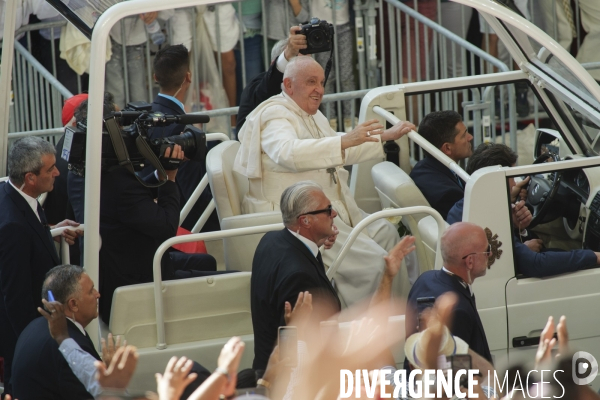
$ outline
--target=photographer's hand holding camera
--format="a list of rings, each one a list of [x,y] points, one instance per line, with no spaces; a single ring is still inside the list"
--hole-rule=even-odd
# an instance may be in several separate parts
[[[182,150],[180,145],[176,144],[171,152],[171,148],[167,148],[161,160],[165,169],[166,174],[169,181],[175,182],[176,177],[179,165],[180,162],[184,160],[184,151]]]

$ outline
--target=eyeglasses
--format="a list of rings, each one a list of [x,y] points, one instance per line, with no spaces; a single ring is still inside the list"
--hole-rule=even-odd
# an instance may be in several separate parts
[[[299,217],[303,215],[314,215],[322,213],[327,213],[328,216],[331,217],[333,209],[331,203],[327,208],[304,213],[299,215],[298,217]]]
[[[492,251],[491,244],[488,244],[488,246],[487,251],[483,252],[476,252],[470,253],[461,258],[463,259],[463,260],[467,258],[468,256],[478,254],[485,254],[487,258],[488,257],[491,255]]]

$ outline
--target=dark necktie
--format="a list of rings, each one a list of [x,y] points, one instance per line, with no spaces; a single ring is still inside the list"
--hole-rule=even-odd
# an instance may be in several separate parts
[[[316,257],[317,260],[319,264],[322,269],[323,273],[325,273],[325,268],[320,251],[318,251]],[[329,281],[334,289],[336,285],[334,280],[332,277]]]
[[[455,177],[459,186],[464,189],[462,181],[458,175],[453,171],[451,171],[452,173]]]
[[[43,228],[46,232],[52,246],[54,246],[54,244],[52,236],[50,232],[50,227],[47,220],[43,209],[39,203],[38,201],[37,206],[37,212],[41,223]]]
[[[319,263],[319,264],[323,269],[324,272],[325,270],[325,269],[322,258],[320,251],[318,251],[317,254],[316,258]]]

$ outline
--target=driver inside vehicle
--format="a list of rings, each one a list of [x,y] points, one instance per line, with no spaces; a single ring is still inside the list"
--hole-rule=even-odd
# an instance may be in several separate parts
[[[529,191],[525,189],[531,178],[527,178],[517,184],[513,178],[509,178],[509,185],[513,224],[515,228],[513,235],[513,241],[516,272],[527,277],[544,277],[596,267],[600,262],[600,253],[587,249],[582,249],[567,251],[545,248],[541,239],[535,239],[525,240],[522,231],[530,225],[533,218],[523,199],[525,197],[529,198]],[[470,174],[484,167],[500,165],[504,167],[513,167],[516,163],[518,156],[511,148],[503,144],[489,143],[480,144],[470,158],[466,170]],[[462,220],[464,198],[457,202],[448,214],[447,221],[450,225]]]

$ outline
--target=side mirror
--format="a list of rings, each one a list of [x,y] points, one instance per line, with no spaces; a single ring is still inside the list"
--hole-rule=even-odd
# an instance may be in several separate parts
[[[533,151],[533,158],[534,160],[543,154],[552,153],[559,155],[560,151],[560,141],[561,137],[558,131],[550,129],[536,129]]]

